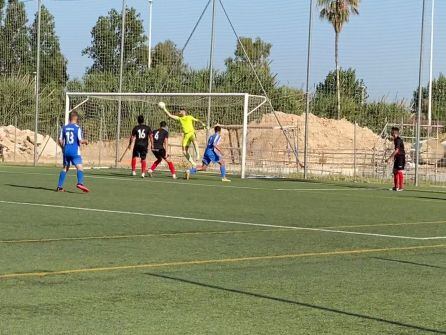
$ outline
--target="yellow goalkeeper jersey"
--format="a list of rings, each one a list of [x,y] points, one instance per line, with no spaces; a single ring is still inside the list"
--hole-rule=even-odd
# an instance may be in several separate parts
[[[180,125],[181,123],[182,130],[184,134],[193,133],[195,133],[194,122],[198,120],[194,118],[194,117],[190,115],[186,115],[186,116],[179,117]]]

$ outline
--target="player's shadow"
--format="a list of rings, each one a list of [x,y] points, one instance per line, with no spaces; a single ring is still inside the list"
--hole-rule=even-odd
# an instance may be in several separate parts
[[[446,269],[446,267],[439,266],[435,265],[420,263],[402,260],[394,259],[390,258],[378,257],[372,257],[370,258],[382,261],[393,262],[397,263],[410,265],[424,267],[439,269]]]
[[[369,320],[387,324],[405,328],[414,330],[439,334],[446,334],[446,331],[400,322],[353,312],[307,303],[283,298],[276,297],[258,293],[250,292],[242,290],[229,288],[185,279],[161,274],[151,273],[144,273],[147,275],[154,277],[171,280],[183,283],[207,288],[227,292],[248,296],[261,299],[265,299],[277,302],[295,305],[301,307],[316,309],[321,311],[326,312]]]
[[[28,189],[33,190],[46,191],[50,191],[54,193],[56,193],[55,189],[54,188],[50,188],[37,186],[19,185],[15,184],[5,184],[5,186],[9,186],[10,187]],[[81,194],[78,192],[74,192],[65,190],[65,193],[77,194]]]
[[[346,183],[340,182],[320,180],[311,180],[299,178],[295,179],[289,178],[260,178],[258,179],[266,182],[270,181],[277,182],[300,183],[320,185],[333,186],[346,188],[359,189],[378,190],[376,191],[382,190],[386,190],[389,188],[384,188],[380,185],[372,185],[360,182],[356,183],[352,182],[344,182]]]
[[[408,197],[420,199],[434,200],[441,201],[446,201],[446,198],[433,197],[423,196],[408,196]]]

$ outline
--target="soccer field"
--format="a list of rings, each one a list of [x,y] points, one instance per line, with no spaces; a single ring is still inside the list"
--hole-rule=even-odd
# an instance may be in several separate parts
[[[396,193],[389,192],[383,185],[340,184],[277,180],[234,180],[230,185],[222,184],[216,176],[202,174],[190,181],[172,181],[166,174],[143,180],[128,176],[126,171],[112,170],[88,171],[85,184],[93,191],[85,195],[75,190],[75,172],[67,178],[67,193],[54,193],[58,175],[57,169],[1,166],[0,171],[0,334],[382,334],[446,334],[446,189],[422,189]]]

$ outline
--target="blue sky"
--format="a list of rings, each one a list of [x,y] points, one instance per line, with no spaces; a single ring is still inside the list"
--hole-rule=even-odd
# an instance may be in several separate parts
[[[410,98],[418,80],[419,47],[422,0],[362,0],[360,16],[352,18],[341,35],[340,56],[342,66],[355,68],[359,77],[364,78],[372,99],[385,98],[390,101],[403,98]],[[259,37],[273,44],[272,53],[272,67],[281,83],[300,88],[304,87],[305,81],[309,0],[223,0],[224,4],[239,34],[243,36]],[[90,44],[90,30],[100,15],[105,15],[110,8],[121,9],[121,0],[42,0],[56,18],[56,26],[63,52],[69,60],[70,78],[81,77],[90,61],[86,56],[81,56],[81,50]],[[153,44],[169,38],[182,47],[207,0],[154,0]],[[334,34],[332,28],[327,22],[321,21],[315,12],[312,66],[312,86],[322,80],[334,65]],[[186,61],[194,67],[207,66],[210,40],[210,12],[209,10],[186,51]],[[223,15],[222,9],[217,8],[216,48],[216,66],[222,69],[225,58],[232,55],[236,41]],[[442,59],[446,59],[446,21],[440,19],[446,11],[446,1],[437,1],[434,73],[435,77],[444,70]],[[146,29],[148,25],[148,0],[128,0],[128,6],[133,6],[141,13]],[[30,21],[37,9],[37,0],[27,0],[26,5]],[[429,28],[431,0],[427,0],[427,28]],[[423,80],[427,81],[427,61]],[[430,48],[427,42],[426,51]]]

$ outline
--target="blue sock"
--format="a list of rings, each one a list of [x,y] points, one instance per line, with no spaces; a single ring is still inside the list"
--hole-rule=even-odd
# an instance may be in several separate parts
[[[77,170],[77,176],[78,184],[82,184],[83,186],[84,182],[84,175],[83,171],[79,170]]]
[[[226,177],[226,169],[224,165],[221,165],[220,168],[221,173],[221,177],[224,178]]]
[[[65,170],[63,170],[60,172],[58,184],[58,188],[62,188],[66,177],[67,173]]]
[[[196,174],[197,172],[197,168],[196,167],[192,167],[190,170],[191,175],[192,174]]]

